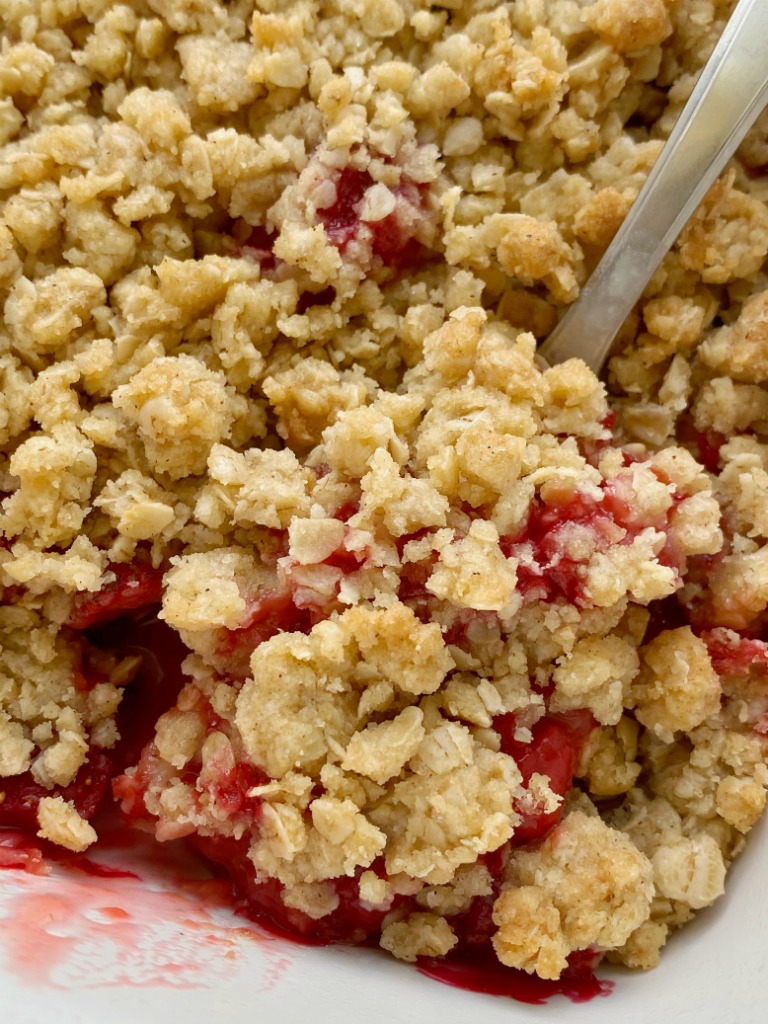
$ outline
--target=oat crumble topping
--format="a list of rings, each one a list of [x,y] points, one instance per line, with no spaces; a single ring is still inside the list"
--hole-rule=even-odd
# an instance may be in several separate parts
[[[286,930],[330,941],[373,941],[407,962],[482,947],[506,965],[553,980],[585,949],[634,968],[653,968],[670,933],[723,893],[726,871],[767,802],[768,768],[768,115],[763,115],[654,276],[625,328],[602,382],[577,360],[546,368],[535,351],[578,292],[629,209],[732,10],[731,0],[3,0],[0,40],[0,824],[22,825],[76,853],[98,840],[92,817],[112,786],[125,814],[164,840],[186,836],[231,871],[241,898]],[[184,644],[183,684],[153,724],[153,739],[129,758],[122,702],[143,670],[130,631],[155,617]]]

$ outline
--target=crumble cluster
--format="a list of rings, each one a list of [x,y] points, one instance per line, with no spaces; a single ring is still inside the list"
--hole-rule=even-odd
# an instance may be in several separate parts
[[[669,933],[722,894],[726,871],[764,807],[768,782],[768,387],[768,153],[765,114],[657,271],[623,332],[603,384],[577,360],[547,369],[534,354],[608,245],[652,166],[734,4],[720,0],[235,0],[4,0],[0,59],[0,822],[32,824],[41,836],[78,852],[95,842],[93,790],[111,777],[125,812],[165,839],[189,836],[230,868],[243,899],[293,932],[380,944],[405,961],[485,945],[506,965],[557,979],[575,951],[591,950],[633,967],[652,968]],[[121,762],[120,702],[139,665],[101,625],[157,613],[187,648],[184,687],[133,767]]]

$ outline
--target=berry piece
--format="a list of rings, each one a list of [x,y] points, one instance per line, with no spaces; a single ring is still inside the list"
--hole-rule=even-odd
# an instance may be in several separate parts
[[[84,630],[136,612],[140,612],[159,605],[162,598],[163,571],[142,562],[127,564],[112,564],[108,572],[116,577],[95,593],[80,592],[75,597],[68,624],[75,629]]]
[[[0,826],[9,826],[36,831],[38,827],[37,818],[37,807],[41,798],[51,796],[60,796],[66,801],[71,801],[82,818],[89,819],[96,813],[107,791],[113,767],[112,757],[104,751],[92,749],[73,781],[67,786],[50,790],[36,782],[29,771],[17,776],[0,779]]]
[[[534,773],[547,776],[550,790],[564,798],[572,788],[574,771],[583,742],[596,723],[590,711],[579,710],[555,715],[547,715],[534,725],[531,731],[533,738],[530,743],[521,743],[515,739],[516,717],[510,714],[494,718],[494,727],[501,737],[501,750],[514,758],[523,778],[523,783],[526,787]],[[548,813],[543,811],[531,813],[516,807],[522,819],[515,830],[514,839],[516,843],[540,842],[562,819],[562,803],[557,809]]]

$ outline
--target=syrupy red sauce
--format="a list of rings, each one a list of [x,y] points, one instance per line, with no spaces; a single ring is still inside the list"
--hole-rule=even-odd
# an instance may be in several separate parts
[[[33,874],[43,875],[48,873],[49,868],[44,857],[40,844],[33,841],[29,833],[8,827],[0,827],[0,869],[8,869],[21,870]]]
[[[254,788],[266,784],[270,778],[258,767],[249,763],[239,762],[221,773],[219,778],[211,782],[207,788],[210,800],[226,816],[247,815],[254,821],[260,818],[261,797],[249,795]]]
[[[349,243],[357,234],[360,224],[359,209],[366,191],[374,182],[367,171],[347,167],[343,169],[336,180],[336,200],[331,206],[318,212],[318,217],[325,227],[329,241],[343,252]]]
[[[0,963],[20,982],[37,987],[71,989],[119,987],[217,988],[223,981],[233,979],[247,962],[253,994],[270,990],[292,966],[291,949],[266,941],[256,930],[232,919],[229,885],[211,875],[210,869],[194,851],[180,843],[159,844],[148,836],[118,824],[108,815],[99,819],[100,842],[93,859],[45,849],[46,878],[34,878],[20,871],[0,895],[3,923],[0,933]],[[99,950],[99,971],[93,971],[92,950]],[[5,847],[6,830],[0,830],[0,855]],[[254,943],[259,947],[258,959],[248,953]]]
[[[569,965],[558,980],[546,980],[503,965],[490,952],[452,955],[442,958],[419,958],[416,966],[419,971],[429,977],[457,988],[485,994],[512,998],[519,1002],[542,1005],[558,994],[564,996],[575,1002],[586,1002],[596,997],[609,995],[615,986],[613,982],[596,978],[594,971],[601,956],[590,951],[580,951],[569,956]]]
[[[137,874],[124,868],[95,861],[81,854],[73,854],[61,847],[37,838],[33,839],[30,831],[2,826],[0,830],[0,869],[18,869],[32,874],[47,875],[54,863],[66,870],[101,878],[139,878]]]
[[[139,879],[139,875],[132,871],[94,861],[86,857],[72,857],[64,862],[67,868],[93,877],[106,878],[128,878]]]
[[[531,504],[527,524],[517,535],[501,537],[500,546],[505,556],[518,558],[517,587],[525,600],[564,601],[579,607],[591,607],[591,600],[585,585],[586,564],[567,555],[570,532],[576,528],[590,530],[595,550],[606,550],[616,544],[629,544],[645,529],[650,527],[668,535],[665,546],[658,556],[660,563],[672,568],[679,575],[684,567],[684,559],[675,546],[669,533],[669,527],[682,496],[673,491],[671,508],[651,520],[637,513],[634,502],[634,490],[631,480],[625,475],[620,474],[602,485],[599,497],[577,492],[560,501],[536,498]],[[624,453],[627,464],[633,461],[632,453]],[[664,482],[661,472],[652,468],[654,473]]]
[[[359,898],[359,870],[355,876],[333,879],[331,883],[338,897],[338,906],[333,912],[318,920],[314,920],[299,910],[286,906],[282,899],[283,886],[275,879],[257,880],[252,863],[248,857],[248,842],[222,837],[208,837],[196,835],[191,840],[194,846],[213,864],[224,870],[232,882],[237,912],[251,920],[270,935],[306,945],[319,946],[341,943],[360,945],[374,944],[386,915],[402,901],[396,901],[386,909],[374,908],[364,905]]]
[[[471,910],[450,922],[459,938],[459,947],[444,958],[420,958],[416,965],[420,972],[445,984],[476,992],[508,997],[525,1003],[544,1003],[556,995],[563,995],[577,1003],[612,992],[613,982],[597,979],[594,972],[602,956],[592,951],[581,951],[571,954],[568,967],[557,981],[547,981],[501,964],[490,948],[490,937],[495,929],[491,917],[492,898],[474,900]],[[277,881],[257,882],[244,845],[233,841],[195,837],[194,845],[213,861],[222,865],[232,879],[239,913],[253,921],[262,930],[275,937],[306,945],[325,945],[339,943],[373,946],[388,911],[367,908],[360,903],[357,887],[357,877],[337,879],[334,883],[339,897],[339,908],[316,922],[299,911],[286,907],[281,898],[281,886]],[[486,858],[489,866],[502,864],[504,857],[497,853]]]
[[[526,1003],[541,1004],[559,994],[579,1003],[611,993],[614,982],[598,979],[594,974],[602,955],[590,950],[571,953],[568,967],[557,981],[547,981],[501,964],[490,949],[490,938],[495,929],[491,916],[493,897],[476,899],[468,912],[450,921],[460,941],[457,949],[444,958],[419,958],[415,967],[422,973],[445,984],[475,992],[507,997]],[[257,882],[243,843],[196,837],[194,845],[213,861],[223,865],[233,881],[237,911],[272,936],[304,945],[319,946],[340,943],[374,946],[388,911],[371,909],[361,905],[357,891],[357,877],[335,880],[340,906],[326,918],[316,921],[282,903],[280,885],[277,881]],[[487,859],[490,864],[503,862],[503,856],[491,854]]]
[[[564,554],[564,532],[575,526],[588,528],[602,547],[611,544],[610,531],[612,526],[620,524],[622,506],[606,492],[599,500],[579,493],[572,495],[564,504],[547,504],[537,499],[532,503],[527,524],[518,536],[501,538],[501,548],[506,557],[516,557],[519,562],[517,569],[517,587],[525,600],[564,601],[580,607],[591,604],[584,588],[585,565]]]

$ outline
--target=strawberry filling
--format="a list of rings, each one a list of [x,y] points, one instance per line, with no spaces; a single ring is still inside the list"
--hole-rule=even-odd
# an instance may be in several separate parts
[[[720,467],[720,450],[727,441],[727,437],[723,434],[713,430],[701,431],[695,427],[690,416],[680,416],[677,433],[679,440],[710,473],[717,474]]]
[[[716,628],[700,634],[706,644],[713,667],[720,676],[746,676],[755,672],[762,674],[768,673],[768,642],[758,639],[746,638],[726,629]]]
[[[68,623],[74,629],[85,630],[125,616],[137,614],[159,606],[162,598],[163,571],[140,561],[128,564],[119,563],[110,565],[108,571],[114,578],[95,593],[80,592],[75,596]]]
[[[487,948],[468,955],[465,951],[454,952],[443,958],[419,958],[417,969],[426,976],[458,988],[490,995],[511,997],[520,1002],[542,1006],[554,995],[563,995],[575,1002],[585,1002],[599,995],[608,995],[614,987],[614,982],[598,980],[593,973],[603,955],[593,950],[574,951],[568,958],[568,966],[558,980],[547,980],[501,964]]]
[[[585,709],[557,714],[547,714],[531,728],[532,738],[531,743],[523,743],[515,739],[517,724],[514,713],[498,716],[494,719],[494,728],[501,736],[501,750],[514,758],[521,773],[524,787],[527,787],[534,773],[546,776],[551,790],[564,799],[572,788],[574,774],[585,739],[597,724],[590,712]],[[513,841],[516,845],[541,841],[562,819],[562,802],[555,810],[548,812],[541,810],[530,811],[516,803],[515,808],[522,817],[515,830]]]
[[[203,765],[199,753],[180,770],[171,769],[149,741],[133,769],[113,779],[113,792],[128,820],[153,822],[146,798],[175,779],[189,787],[194,805],[214,810],[222,821],[233,820],[247,827],[243,839],[196,835],[191,824],[181,829],[209,859],[227,869],[242,910],[271,932],[308,943],[367,943],[375,940],[392,910],[421,909],[404,896],[381,908],[360,900],[359,874],[332,879],[327,883],[337,906],[318,920],[285,904],[283,886],[275,879],[258,878],[248,854],[249,834],[258,833],[263,799],[253,791],[270,780],[258,766],[226,754]],[[585,564],[567,555],[569,536],[575,529],[590,531],[597,551],[617,542],[627,543],[649,524],[662,531],[668,522],[645,523],[637,518],[625,480],[607,482],[598,498],[576,493],[563,502],[535,500],[523,534],[501,539],[502,553],[518,559],[518,585],[526,600],[564,600],[582,607],[590,604],[584,585]],[[467,911],[450,920],[460,942],[452,954],[439,960],[422,959],[420,969],[451,984],[537,1002],[556,992],[597,994],[602,989],[591,972],[599,957],[589,952],[574,955],[561,981],[549,985],[498,964],[489,947],[496,928],[491,915],[511,846],[540,843],[562,820],[563,807],[536,806],[535,790],[514,804],[520,819],[511,842],[484,859],[495,881],[492,894],[474,899]],[[154,722],[181,685],[179,666],[184,652],[175,635],[172,665],[160,664],[156,648],[164,649],[163,635],[141,638],[142,625],[133,617],[158,605],[162,597],[162,572],[143,564],[112,566],[116,578],[96,594],[78,596],[68,624],[80,630],[102,627],[95,635],[107,638],[127,620],[135,636],[144,665],[138,682],[165,695],[151,716]],[[338,585],[328,607],[305,599],[288,566],[286,581],[249,599],[245,617],[237,628],[217,630],[212,663],[224,678],[238,682],[249,677],[251,653],[262,643],[282,632],[309,631],[314,622],[332,612]],[[530,743],[514,738],[518,725],[514,713],[494,718],[502,751],[514,757],[527,790],[535,774],[545,778],[552,792],[563,799],[570,793],[584,741],[596,724],[589,710],[547,714],[532,726]],[[328,214],[327,230],[341,249],[350,244],[360,226],[355,212],[372,180],[365,173],[345,171],[340,175],[340,208]],[[101,752],[92,752],[86,768],[60,795],[72,800],[84,818],[94,813],[117,764]],[[402,565],[399,597],[427,621],[436,600],[426,587],[437,557]],[[23,777],[9,785],[0,812],[0,822],[34,829],[37,802],[46,792]],[[766,664],[766,644],[742,640],[735,650],[713,631],[710,645],[716,664],[730,668]],[[338,574],[338,584],[364,564],[370,552],[348,548],[349,529],[343,543],[322,564]],[[475,619],[496,619],[492,612],[460,615],[443,636],[446,643],[467,645]],[[84,650],[75,668],[79,689],[89,689],[100,677],[99,657]],[[197,710],[204,716],[206,736],[218,730],[231,738],[230,728],[201,696]],[[14,848],[3,856],[34,871],[34,855]],[[141,701],[127,719],[148,717]],[[358,509],[355,502],[337,513],[342,521]],[[394,252],[382,234],[378,254]],[[168,690],[162,682],[166,675],[174,681]],[[400,541],[419,539],[431,530]]]
[[[253,866],[247,855],[248,842],[220,837],[208,837],[196,835],[193,840],[196,847],[212,862],[225,868],[232,880],[239,911],[252,919],[271,934],[309,945],[323,945],[339,943],[364,944],[379,935],[385,916],[404,901],[398,896],[389,908],[376,908],[362,902],[359,896],[359,871],[353,876],[329,880],[339,904],[332,912],[317,920],[297,909],[286,906],[282,899],[283,887],[276,879],[257,879]]]
[[[250,673],[250,656],[258,645],[281,632],[306,632],[312,627],[308,611],[296,607],[292,595],[288,589],[276,589],[265,591],[248,600],[246,614],[241,624],[235,629],[218,629],[214,659],[217,667],[228,679],[245,680]]]
[[[273,246],[277,236],[277,232],[268,230],[262,226],[252,227],[250,232],[240,245],[240,255],[244,256],[259,264],[262,272],[274,271],[278,261],[273,252]]]
[[[42,797],[59,796],[66,801],[71,801],[82,818],[89,819],[94,815],[106,794],[113,773],[114,763],[113,757],[109,752],[92,748],[87,759],[72,782],[67,786],[50,790],[37,783],[29,771],[17,776],[0,778],[0,825],[37,831],[37,806]]]
[[[502,537],[500,543],[504,556],[517,558],[517,586],[526,601],[542,600],[549,602],[560,600],[582,607],[589,607],[591,602],[585,587],[586,563],[569,555],[574,535],[589,531],[595,551],[604,551],[616,544],[630,544],[644,529],[651,528],[667,533],[680,497],[672,493],[672,504],[665,517],[658,517],[651,521],[638,514],[633,505],[634,490],[629,479],[620,475],[604,484],[599,498],[577,492],[563,501],[535,499],[531,506],[525,529],[519,535]],[[679,571],[683,561],[668,533],[665,545],[658,557],[660,562]]]
[[[569,532],[575,527],[584,527],[592,532],[599,548],[607,547],[610,542],[610,528],[616,521],[615,515],[622,509],[614,499],[613,506],[604,499],[600,502],[586,495],[575,494],[567,503],[548,505],[537,499],[532,505],[527,526],[521,536],[501,538],[501,548],[505,556],[518,558],[517,577],[519,589],[526,601],[541,600],[551,602],[559,599],[578,606],[585,606],[590,603],[584,588],[584,564],[565,554]]]
[[[324,226],[330,242],[343,253],[360,234],[364,225],[370,237],[372,255],[379,258],[385,265],[389,265],[406,251],[414,236],[417,224],[423,217],[423,190],[403,173],[398,184],[390,189],[395,199],[395,209],[379,220],[363,220],[363,201],[366,193],[375,183],[368,171],[346,166],[336,178],[336,200],[331,206],[317,211],[318,218]]]
[[[0,869],[12,869],[23,870],[32,874],[42,875],[47,874],[48,870],[41,849],[34,845],[26,832],[18,832],[9,828],[1,828],[0,833]]]

